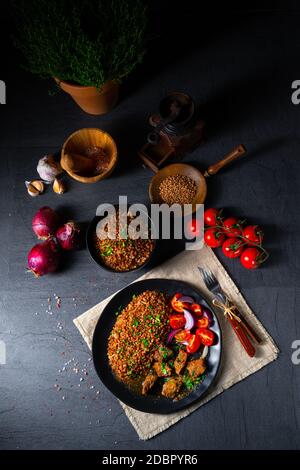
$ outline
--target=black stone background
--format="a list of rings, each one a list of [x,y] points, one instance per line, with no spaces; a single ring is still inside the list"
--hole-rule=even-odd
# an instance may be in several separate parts
[[[1,4],[0,52],[0,78],[7,83],[7,104],[0,107],[0,264],[0,338],[7,345],[7,365],[0,365],[0,449],[295,449],[300,447],[299,429],[300,423],[300,368],[291,363],[291,343],[300,337],[299,307],[300,303],[299,275],[300,271],[299,170],[299,127],[300,108],[291,104],[291,82],[300,78],[299,2],[256,2],[236,8],[227,3],[220,9],[218,1],[208,4],[189,1],[182,2],[150,2],[151,43],[143,64],[124,84],[119,105],[107,116],[94,117],[84,114],[65,93],[48,96],[53,83],[32,76],[20,68],[21,59],[8,42],[11,30],[10,3]],[[184,160],[204,168],[223,155],[238,143],[245,143],[249,156],[209,181],[208,206],[225,207],[229,212],[263,225],[266,233],[265,242],[272,255],[267,264],[255,272],[245,271],[238,262],[220,258],[254,310],[280,347],[281,353],[277,361],[243,381],[165,432],[146,442],[140,441],[117,401],[99,382],[90,362],[90,353],[72,321],[76,316],[136,278],[139,274],[113,275],[99,269],[91,260],[86,250],[73,253],[59,273],[37,280],[26,272],[26,254],[35,241],[31,228],[31,217],[40,206],[49,205],[81,221],[90,221],[99,202],[116,201],[118,194],[126,194],[135,200],[147,202],[147,189],[152,173],[141,166],[137,158],[137,148],[143,143],[147,130],[147,117],[167,91],[180,88],[190,93],[203,111],[207,124],[206,142]],[[76,129],[90,126],[107,130],[118,143],[120,162],[112,177],[92,186],[69,181],[69,190],[61,199],[49,190],[43,197],[32,199],[25,192],[24,181],[34,177],[37,160],[46,153],[58,151],[66,137]],[[48,296],[52,299],[52,316],[46,310]],[[61,297],[60,311],[55,306],[54,293]],[[79,372],[71,371],[77,360]],[[86,367],[89,375],[85,376],[81,371]]]

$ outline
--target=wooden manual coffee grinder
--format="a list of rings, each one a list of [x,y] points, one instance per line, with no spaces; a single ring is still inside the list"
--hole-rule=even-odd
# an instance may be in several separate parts
[[[197,116],[194,102],[190,96],[185,93],[179,92],[172,92],[165,97],[160,103],[159,110],[159,114],[152,114],[149,119],[149,123],[153,128],[147,137],[147,142],[139,151],[139,155],[144,164],[156,172],[174,157],[182,157],[193,150],[200,144],[203,139],[204,121]]]

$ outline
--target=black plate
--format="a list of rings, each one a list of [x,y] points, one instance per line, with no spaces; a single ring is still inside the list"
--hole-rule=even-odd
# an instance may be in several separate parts
[[[190,405],[200,399],[210,386],[217,374],[221,357],[221,330],[216,316],[214,312],[214,322],[210,329],[214,331],[218,339],[217,343],[209,348],[209,352],[207,358],[208,367],[204,381],[200,384],[190,393],[179,401],[173,401],[164,397],[150,396],[143,396],[135,393],[126,386],[122,382],[118,381],[113,373],[108,361],[107,350],[108,338],[116,320],[115,313],[121,305],[124,307],[131,301],[134,294],[139,294],[147,290],[153,290],[165,292],[171,296],[178,292],[194,297],[197,303],[204,305],[213,310],[201,293],[192,288],[189,284],[175,280],[159,279],[147,279],[129,285],[116,294],[107,305],[99,319],[94,332],[92,348],[94,365],[98,375],[105,386],[120,400],[131,407],[144,412],[166,414],[174,412]]]

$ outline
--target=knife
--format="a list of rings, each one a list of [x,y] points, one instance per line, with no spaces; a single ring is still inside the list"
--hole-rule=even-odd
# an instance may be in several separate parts
[[[256,352],[254,347],[250,341],[247,335],[243,325],[234,318],[228,315],[227,318],[237,336],[245,350],[250,357],[254,357],[255,353]]]
[[[248,335],[256,342],[260,342],[258,337],[252,328],[247,322],[245,323],[236,308],[237,317],[241,320],[239,321],[233,317],[227,314],[227,318],[237,336],[248,355],[252,358],[255,354],[255,349],[249,339]],[[225,304],[226,299],[224,294],[218,281],[212,273],[209,273],[202,268],[198,267],[203,280],[208,290],[218,297]]]
[[[242,324],[248,335],[256,344],[260,344],[262,341],[256,332],[248,322],[245,318],[239,311],[236,307],[235,309],[235,313],[240,319]]]

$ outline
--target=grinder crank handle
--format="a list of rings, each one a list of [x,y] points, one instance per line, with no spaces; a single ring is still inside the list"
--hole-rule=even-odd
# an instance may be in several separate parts
[[[208,167],[204,174],[205,177],[213,176],[214,175],[221,169],[233,162],[246,153],[246,149],[244,145],[240,144],[235,148],[221,160],[214,164]]]

